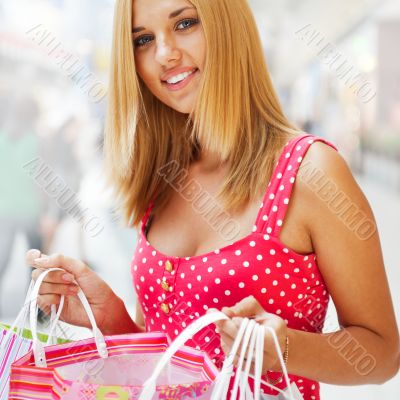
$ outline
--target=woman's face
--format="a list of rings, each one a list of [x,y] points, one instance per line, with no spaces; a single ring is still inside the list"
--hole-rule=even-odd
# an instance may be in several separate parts
[[[204,33],[195,7],[188,0],[133,0],[133,39],[136,67],[138,74],[149,89],[158,99],[170,107],[182,113],[189,113],[193,110],[197,97],[200,85],[200,81],[205,62],[205,53],[206,47]]]

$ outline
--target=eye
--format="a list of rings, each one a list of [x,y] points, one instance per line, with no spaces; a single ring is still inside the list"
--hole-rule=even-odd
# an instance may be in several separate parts
[[[147,39],[151,39],[152,37],[149,35],[145,35],[147,36],[142,36],[134,40],[134,46],[137,47],[142,47],[148,44],[151,41],[147,41]]]
[[[188,19],[181,20],[176,26],[176,30],[177,29],[181,31],[186,30],[197,24],[199,20],[192,18]],[[134,47],[143,47],[149,44],[151,40],[153,37],[150,35],[143,35],[134,40]],[[179,26],[183,26],[180,29]]]
[[[183,27],[183,28],[179,30],[182,30],[187,29],[197,24],[198,22],[198,20],[196,19],[190,18],[192,19],[185,19],[179,22],[177,26],[177,27],[182,25]]]

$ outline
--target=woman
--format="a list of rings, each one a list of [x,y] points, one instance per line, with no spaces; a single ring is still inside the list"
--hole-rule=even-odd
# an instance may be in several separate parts
[[[212,308],[222,309],[232,320],[218,324],[218,334],[211,328],[197,335],[189,344],[205,349],[218,366],[231,345],[242,317],[257,317],[276,330],[289,373],[305,399],[319,399],[319,382],[347,385],[385,382],[397,372],[399,361],[398,333],[383,263],[379,239],[371,209],[343,159],[332,144],[295,129],[284,116],[271,83],[254,20],[245,0],[118,0],[116,7],[112,71],[106,137],[106,153],[111,179],[117,189],[127,221],[134,226],[140,225],[140,238],[131,265],[138,302],[136,321],[131,320],[123,303],[102,280],[81,261],[61,255],[40,256],[36,250],[28,253],[28,262],[38,268],[62,267],[68,272],[50,274],[41,290],[40,303],[42,308],[58,302],[61,294],[70,294],[62,319],[72,324],[88,327],[88,322],[74,294],[76,289],[72,282],[75,278],[90,301],[99,325],[105,334],[161,330],[167,331],[172,339],[193,320]],[[272,349],[271,336],[265,334],[264,377],[284,388],[277,356]],[[321,335],[329,294],[337,307],[341,329],[333,333]]]

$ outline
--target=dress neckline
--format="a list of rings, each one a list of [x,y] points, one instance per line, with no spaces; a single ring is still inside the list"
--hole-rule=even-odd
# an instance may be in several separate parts
[[[243,237],[217,249],[196,255],[188,256],[176,256],[165,254],[154,247],[149,241],[145,232],[146,224],[148,221],[152,210],[154,206],[154,201],[151,202],[145,216],[140,230],[142,238],[150,249],[158,254],[163,258],[172,259],[176,261],[191,261],[218,254],[233,246],[240,245],[242,242],[247,241],[257,234],[264,234],[263,232],[259,232],[258,229],[260,219],[264,210],[263,205],[266,203],[272,183],[276,178],[278,167],[285,155],[285,150],[292,142],[297,141],[307,136],[311,136],[308,134],[303,135],[298,135],[287,142],[283,147],[277,162],[274,167],[265,193],[260,207],[257,214],[256,219],[253,225],[253,231]],[[277,242],[287,249],[290,252],[297,256],[302,256],[302,257],[315,255],[313,252],[306,254],[298,253],[291,249],[280,241],[279,238],[275,238]]]

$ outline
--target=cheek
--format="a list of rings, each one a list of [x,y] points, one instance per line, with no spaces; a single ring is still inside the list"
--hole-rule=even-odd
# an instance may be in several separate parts
[[[206,59],[206,43],[204,35],[205,34],[201,31],[200,31],[197,38],[196,42],[197,42],[195,47],[192,47],[192,49],[195,48],[196,52],[195,56],[197,61],[198,66],[203,70],[205,65]]]
[[[142,57],[137,60],[135,64],[136,66],[136,70],[137,74],[148,87],[151,88],[158,84],[159,82],[159,76],[157,71],[153,71],[151,68],[151,62],[147,60],[143,57]]]
[[[148,80],[147,79],[147,72],[145,66],[146,64],[144,59],[143,58],[143,57],[136,56],[135,59],[135,66],[137,75],[144,81]]]

